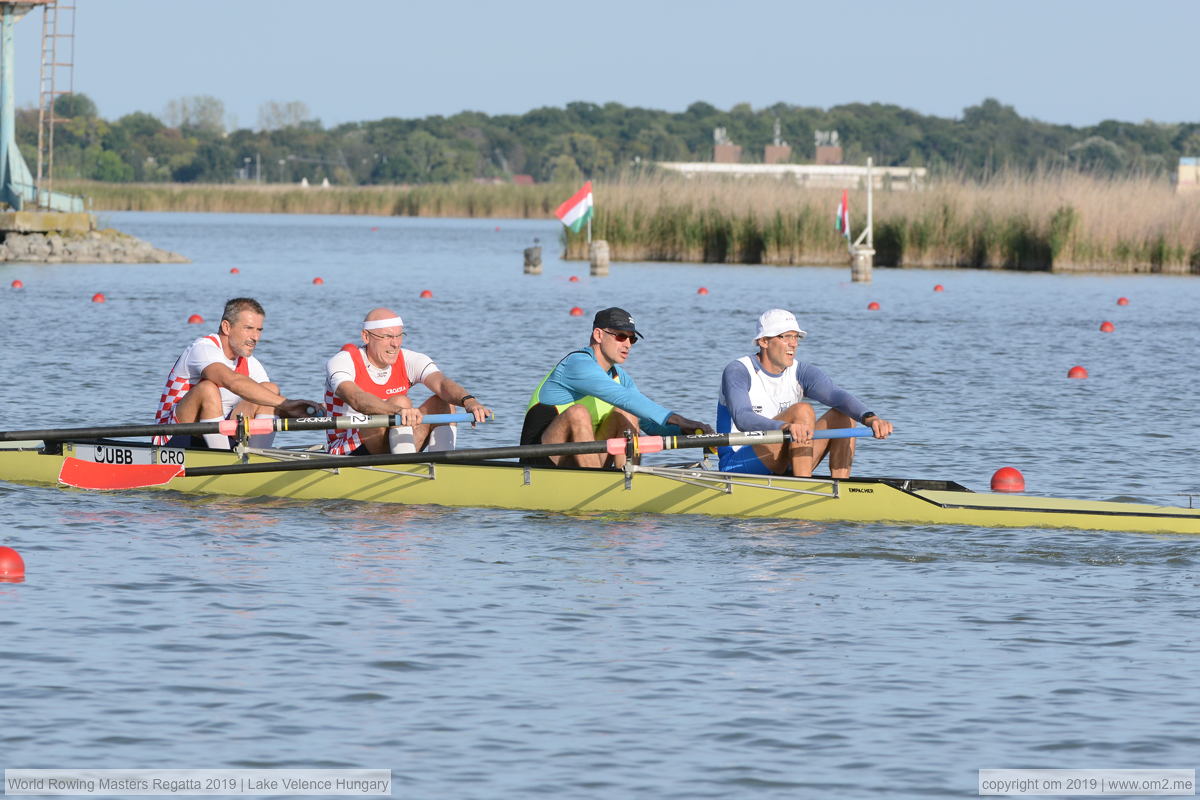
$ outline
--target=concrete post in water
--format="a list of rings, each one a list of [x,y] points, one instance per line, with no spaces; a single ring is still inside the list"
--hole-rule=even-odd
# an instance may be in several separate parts
[[[868,282],[872,280],[873,259],[875,252],[873,245],[873,159],[868,157],[866,178],[867,204],[866,224],[859,236],[850,247],[851,262],[851,276],[852,282]]]
[[[541,253],[542,249],[539,243],[539,240],[535,238],[533,246],[524,249],[524,274],[534,275],[538,275],[542,274],[542,260]]]
[[[871,282],[872,277],[874,249],[866,247],[856,246],[851,251],[852,260],[851,269],[852,282]]]
[[[598,277],[609,275],[609,271],[610,257],[608,244],[606,240],[595,240],[591,242],[589,255],[591,276]]]

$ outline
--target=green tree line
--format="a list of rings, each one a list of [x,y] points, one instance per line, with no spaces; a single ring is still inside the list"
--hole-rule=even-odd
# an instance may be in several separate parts
[[[658,161],[710,161],[714,128],[724,128],[747,162],[761,161],[764,147],[773,141],[776,123],[797,164],[813,161],[815,130],[837,130],[847,163],[863,163],[869,155],[879,165],[929,167],[933,173],[981,179],[1001,171],[1073,170],[1094,175],[1166,176],[1181,157],[1200,155],[1200,123],[1119,122],[1111,119],[1086,128],[1052,124],[1023,117],[993,98],[965,109],[959,119],[942,118],[886,104],[850,104],[824,109],[783,104],[757,109],[742,103],[726,111],[700,101],[679,113],[619,105],[572,102],[561,108],[539,108],[520,115],[489,115],[471,111],[419,119],[389,118],[324,127],[300,103],[264,104],[257,129],[225,129],[223,104],[212,96],[173,100],[161,117],[141,111],[106,121],[86,94],[60,96],[56,105],[54,177],[122,182],[228,183],[239,179],[279,183],[328,180],[339,185],[425,184],[480,180],[511,180],[513,175],[530,175],[539,182],[605,178]],[[17,138],[30,165],[37,154],[37,110],[18,111]]]

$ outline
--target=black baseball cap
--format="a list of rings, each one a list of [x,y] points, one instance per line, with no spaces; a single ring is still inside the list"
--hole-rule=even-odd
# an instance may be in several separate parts
[[[645,335],[635,328],[634,320],[627,311],[616,307],[610,307],[597,312],[593,321],[593,328],[610,329],[633,332],[638,338],[645,339]]]

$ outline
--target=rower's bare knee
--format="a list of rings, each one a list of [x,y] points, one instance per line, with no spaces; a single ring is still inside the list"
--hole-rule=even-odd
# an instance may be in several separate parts
[[[816,421],[815,413],[811,405],[801,402],[792,405],[787,408],[779,415],[775,418],[790,423],[807,423],[814,426]]]
[[[439,396],[433,395],[423,402],[420,409],[423,414],[444,413],[449,413],[453,410],[453,406]]]
[[[835,409],[829,409],[819,420],[818,427],[827,429],[840,428],[849,428],[855,426],[855,420],[839,410]]]

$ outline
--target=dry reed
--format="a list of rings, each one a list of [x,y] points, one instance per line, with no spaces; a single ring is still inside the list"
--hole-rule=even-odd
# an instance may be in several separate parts
[[[985,181],[941,180],[920,191],[875,191],[874,198],[876,265],[905,267],[946,266],[1068,271],[1200,273],[1200,194],[1178,194],[1164,181],[1138,177],[1102,179],[1071,172],[1035,174],[1001,174]],[[790,265],[844,263],[848,243],[834,229],[834,212],[841,190],[805,188],[784,180],[688,179],[659,173],[596,184],[593,235],[609,242],[612,259]],[[97,210],[268,212],[522,218],[546,218],[576,187],[495,185],[467,183],[402,187],[346,187],[142,185],[92,183],[67,189],[91,196]],[[865,190],[851,190],[852,226],[857,230],[865,223]],[[567,233],[563,237],[567,258],[587,258],[584,235]]]

